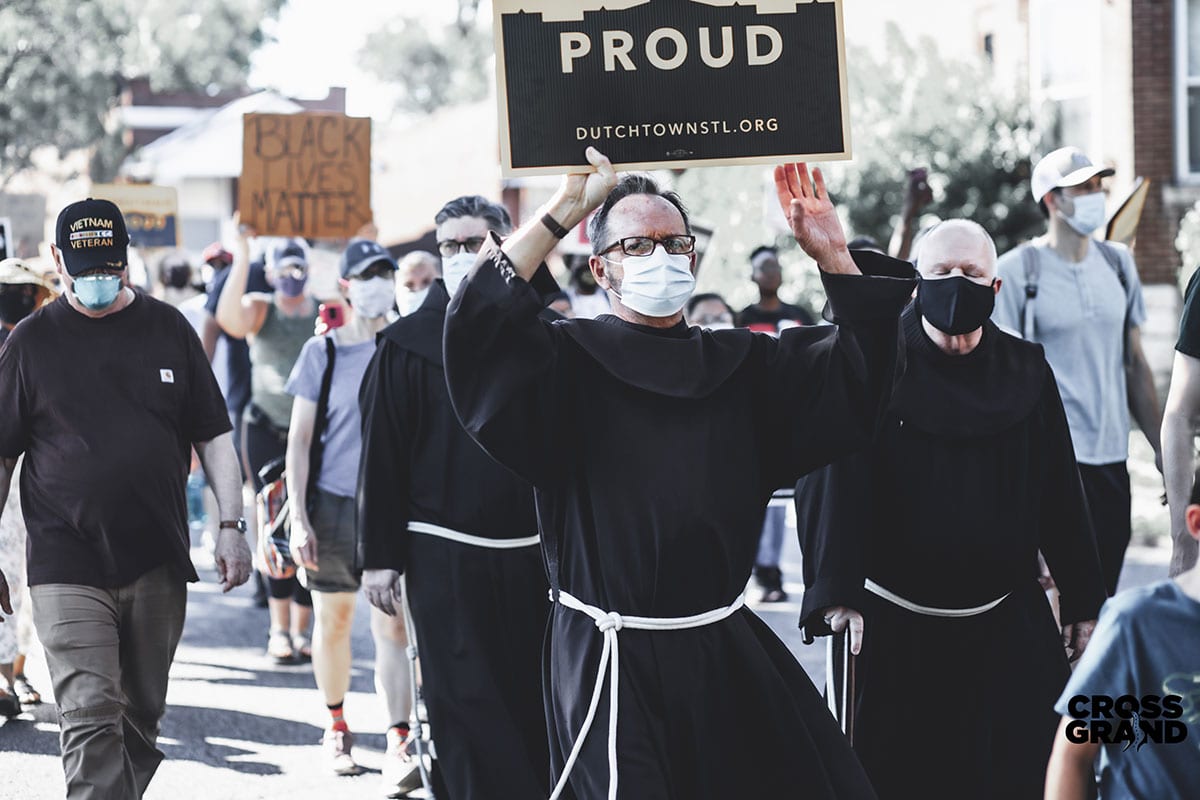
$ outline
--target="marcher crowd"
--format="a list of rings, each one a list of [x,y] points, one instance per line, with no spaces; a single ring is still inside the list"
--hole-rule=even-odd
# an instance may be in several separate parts
[[[589,147],[590,171],[567,175],[551,200],[515,231],[508,209],[477,195],[449,199],[434,218],[438,253],[390,253],[370,226],[341,247],[337,291],[314,296],[311,242],[269,239],[242,225],[235,241],[206,248],[199,269],[177,254],[160,263],[154,290],[131,285],[126,222],[114,203],[87,198],[61,210],[48,275],[15,258],[0,266],[0,715],[42,700],[24,673],[25,656],[41,642],[57,704],[68,798],[140,798],[164,757],[156,743],[193,568],[188,493],[206,484],[216,572],[225,592],[252,578],[267,616],[265,655],[278,664],[309,662],[329,720],[321,744],[329,771],[359,774],[344,702],[351,681],[351,627],[359,588],[370,602],[377,691],[390,719],[382,793],[396,798],[422,787],[441,800],[855,798],[1185,798],[1200,792],[1200,566],[1200,484],[1193,475],[1193,423],[1200,413],[1200,289],[1189,285],[1165,417],[1141,343],[1146,307],[1131,250],[1093,236],[1104,220],[1106,168],[1072,147],[1053,151],[1034,167],[1030,187],[1046,218],[1045,234],[1002,255],[980,224],[950,219],[917,233],[914,223],[930,192],[914,170],[890,256],[870,240],[847,241],[821,172],[798,163],[775,168],[775,190],[795,243],[817,263],[827,303],[820,312],[783,301],[779,242],[747,254],[759,301],[736,313],[721,295],[695,293],[699,253],[684,199],[642,174],[618,175],[604,155]],[[1170,579],[1114,596],[1132,529],[1128,441],[1135,422],[1165,475],[1174,547]],[[835,638],[824,699],[784,644],[744,603],[751,578],[765,603],[788,600],[780,561],[791,503],[804,560],[800,624],[806,642]],[[583,225],[592,252],[565,258],[563,291],[549,266],[567,232]]]

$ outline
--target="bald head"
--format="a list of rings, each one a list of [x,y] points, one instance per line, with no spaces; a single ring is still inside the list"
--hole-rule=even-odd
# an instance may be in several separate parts
[[[399,262],[399,274],[397,284],[405,287],[412,291],[418,291],[426,287],[437,277],[441,275],[441,260],[436,256],[426,251],[414,251],[405,255]]]
[[[996,275],[997,252],[994,242],[983,227],[970,220],[956,219],[942,222],[931,230],[922,238],[917,255],[917,267],[923,277],[930,278],[944,277],[951,274],[961,274],[969,278],[991,281]]]

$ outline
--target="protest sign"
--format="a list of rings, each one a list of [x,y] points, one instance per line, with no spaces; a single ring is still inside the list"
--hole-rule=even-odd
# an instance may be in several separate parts
[[[143,184],[92,184],[91,197],[109,200],[121,209],[132,245],[141,248],[161,247],[176,248],[180,243],[177,193],[176,188]]]
[[[494,0],[502,169],[505,176],[563,173],[586,163],[585,147],[594,146],[625,170],[850,158],[851,153],[841,0]]]
[[[1150,181],[1139,175],[1127,194],[1109,219],[1106,228],[1105,240],[1120,242],[1129,246],[1133,245],[1149,193]]]
[[[372,218],[370,199],[371,119],[354,118],[335,113],[310,112],[293,114],[247,114],[244,118],[243,163],[238,194],[240,219],[261,235],[348,239]]]

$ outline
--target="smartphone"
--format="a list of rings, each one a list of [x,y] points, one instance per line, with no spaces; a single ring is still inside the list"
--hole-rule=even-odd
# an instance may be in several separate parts
[[[343,326],[345,322],[345,315],[342,306],[335,304],[321,304],[319,307],[319,317],[329,331]]]

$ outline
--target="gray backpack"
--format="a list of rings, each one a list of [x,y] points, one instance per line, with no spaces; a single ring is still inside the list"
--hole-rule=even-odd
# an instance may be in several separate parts
[[[1035,325],[1034,302],[1038,295],[1038,283],[1040,275],[1040,261],[1036,248],[1028,242],[1020,246],[1025,280],[1025,301],[1021,313],[1021,336],[1028,341],[1035,341]],[[1128,279],[1123,270],[1118,251],[1109,243],[1099,240],[1093,240],[1105,260],[1115,273],[1120,283],[1125,296],[1124,347],[1124,361],[1127,366],[1130,362],[1129,343],[1130,324],[1128,295],[1129,291]]]

